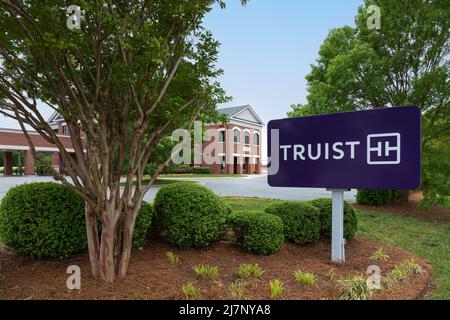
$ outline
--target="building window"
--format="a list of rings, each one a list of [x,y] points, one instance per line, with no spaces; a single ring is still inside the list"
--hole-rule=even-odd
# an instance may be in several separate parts
[[[225,171],[225,167],[226,163],[225,156],[221,156],[220,159],[221,159],[220,161],[221,167],[221,171]]]
[[[250,133],[246,131],[244,133],[244,141],[245,145],[250,145]]]
[[[65,135],[69,135],[68,128],[66,125],[63,125],[62,128],[62,134]]]
[[[239,129],[234,129],[234,143],[240,143],[240,133]]]
[[[219,130],[219,141],[220,143],[224,143],[225,141],[225,130],[221,130],[220,132]]]
[[[260,145],[260,140],[259,133],[255,132],[254,135],[254,144],[258,146]]]

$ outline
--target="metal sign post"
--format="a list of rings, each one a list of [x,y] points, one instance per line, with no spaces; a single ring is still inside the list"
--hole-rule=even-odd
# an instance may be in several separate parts
[[[331,258],[332,262],[341,263],[345,262],[345,250],[344,227],[344,192],[350,190],[346,189],[326,189],[332,192],[332,251]]]

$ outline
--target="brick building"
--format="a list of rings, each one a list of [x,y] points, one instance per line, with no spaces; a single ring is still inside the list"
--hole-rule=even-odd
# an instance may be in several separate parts
[[[35,160],[29,147],[26,137],[21,130],[9,129],[0,129],[0,150],[3,154],[4,160],[4,175],[13,175],[13,153],[19,153],[23,163],[20,164],[24,166],[24,175],[35,175]],[[29,134],[38,153],[42,153],[51,154],[52,160],[52,166],[60,172],[65,172],[64,165],[61,159],[58,148],[40,136],[37,132],[29,131]],[[59,114],[54,113],[48,121],[53,130],[57,133],[58,138],[69,153],[74,153],[72,143],[63,119]]]
[[[203,156],[208,155],[215,159],[214,163],[208,162],[203,159],[203,166],[209,166],[213,174],[260,174],[262,165],[261,162],[262,155],[261,144],[261,135],[264,124],[250,105],[220,109],[217,111],[228,118],[227,124],[208,124],[204,127],[210,130],[213,137],[210,141],[203,144]]]

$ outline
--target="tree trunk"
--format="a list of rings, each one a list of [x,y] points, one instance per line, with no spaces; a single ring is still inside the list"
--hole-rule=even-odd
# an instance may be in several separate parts
[[[126,216],[123,228],[123,242],[122,253],[120,262],[118,275],[123,278],[127,274],[128,270],[129,261],[131,256],[132,243],[133,231],[134,231],[135,219],[131,213]]]
[[[400,195],[398,201],[400,203],[408,203],[409,201],[410,191],[408,190],[401,190],[399,191]]]
[[[112,221],[112,215],[105,213],[102,222],[102,232],[100,246],[100,254],[99,258],[100,274],[101,278],[107,282],[112,283],[115,277],[114,256],[114,243],[116,232],[116,225]]]
[[[85,207],[85,215],[87,235],[88,249],[91,268],[92,276],[97,280],[100,274],[99,263],[99,241],[97,223],[97,216],[94,209],[86,202]]]

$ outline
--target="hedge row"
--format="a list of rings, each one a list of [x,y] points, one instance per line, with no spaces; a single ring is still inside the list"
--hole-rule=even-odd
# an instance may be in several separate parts
[[[286,240],[302,245],[317,241],[321,235],[331,237],[331,220],[332,216],[331,199],[319,199],[308,202],[298,202],[290,201],[278,202],[268,207],[265,211],[240,211],[232,213],[230,207],[220,198],[210,190],[198,184],[185,182],[166,185],[160,189],[156,196],[154,206],[144,202],[137,218],[133,238],[133,245],[138,248],[145,245],[152,222],[167,239],[170,243],[183,249],[196,248],[205,248],[213,242],[221,239],[226,231],[230,229],[234,231],[237,244],[250,251],[265,254],[271,254],[277,252]],[[64,258],[86,248],[86,236],[84,216],[84,201],[79,195],[63,185],[55,183],[32,183],[11,188],[0,205],[0,240],[20,253],[41,258],[53,257]],[[354,209],[346,202],[344,208],[344,237],[351,240],[357,228],[357,220]]]
[[[381,205],[388,204],[399,199],[400,195],[400,192],[396,190],[373,190],[359,189],[357,192],[356,200],[358,204],[365,205],[377,206]]]

